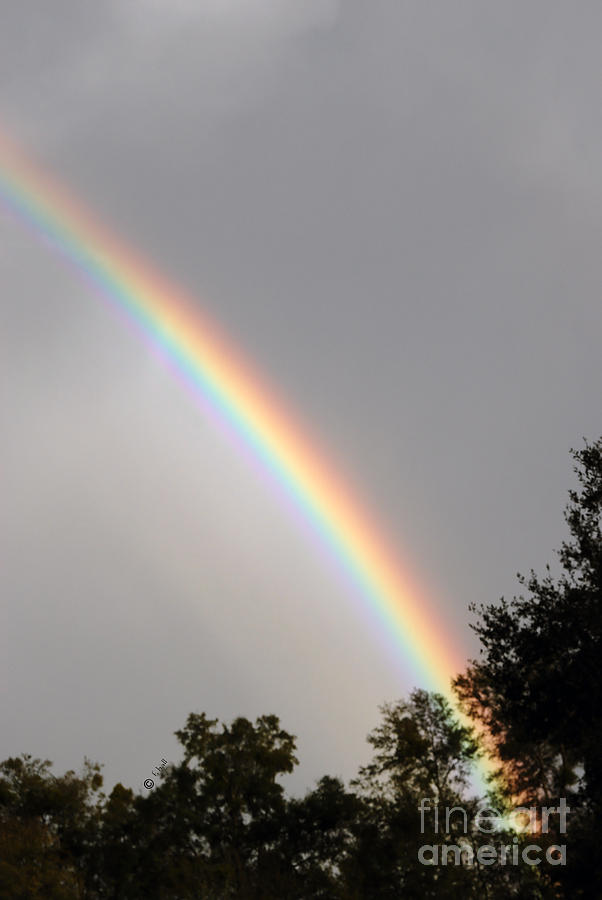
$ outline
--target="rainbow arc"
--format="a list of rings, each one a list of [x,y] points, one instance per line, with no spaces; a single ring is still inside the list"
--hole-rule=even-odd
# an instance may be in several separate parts
[[[412,672],[419,686],[443,693],[457,710],[449,679],[465,664],[457,653],[452,637],[438,624],[436,610],[405,565],[402,569],[395,553],[357,499],[298,426],[288,410],[264,384],[239,351],[200,310],[197,303],[137,255],[89,213],[63,186],[31,161],[5,137],[0,135],[0,194],[5,204],[39,236],[44,237],[73,267],[135,325],[138,332],[153,343],[199,396],[208,402],[258,459],[311,525],[351,581],[396,648],[406,670]],[[479,765],[482,782],[490,767],[484,759]]]

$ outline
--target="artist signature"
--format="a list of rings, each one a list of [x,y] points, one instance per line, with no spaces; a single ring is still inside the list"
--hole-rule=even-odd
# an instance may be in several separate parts
[[[153,776],[158,777],[164,772],[168,764],[167,759],[161,758],[161,764],[152,769]],[[144,787],[149,790],[154,787],[155,782],[149,778],[144,780]]]

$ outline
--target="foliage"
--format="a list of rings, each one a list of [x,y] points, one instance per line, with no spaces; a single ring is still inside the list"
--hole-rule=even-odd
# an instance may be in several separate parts
[[[23,755],[17,758],[9,758],[0,764],[0,898],[34,897],[67,898],[84,896],[90,868],[97,848],[102,779],[99,766],[86,760],[80,777],[70,770],[61,777],[52,776],[49,762]]]
[[[560,797],[567,797],[571,810],[567,835],[559,834],[557,818],[550,837],[567,842],[570,867],[549,874],[550,879],[565,881],[566,896],[590,896],[602,874],[594,839],[602,808],[602,681],[600,675],[602,645],[602,439],[573,453],[579,489],[570,491],[565,517],[570,536],[558,553],[562,574],[555,580],[548,568],[542,579],[532,571],[528,578],[518,577],[528,593],[496,605],[480,606],[475,630],[481,642],[481,654],[455,682],[456,690],[470,716],[483,724],[492,738],[510,796],[536,806],[557,806]]]

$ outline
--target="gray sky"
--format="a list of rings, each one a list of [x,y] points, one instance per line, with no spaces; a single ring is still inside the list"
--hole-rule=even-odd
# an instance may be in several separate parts
[[[602,14],[599,4],[286,0],[112,0],[102,3],[23,1],[0,6],[0,120],[4,128],[165,273],[190,291],[283,396],[372,510],[433,597],[451,639],[467,657],[476,651],[466,606],[516,591],[515,572],[543,568],[564,536],[562,512],[572,475],[568,449],[600,434],[602,207],[599,38]],[[291,786],[300,790],[324,772],[350,777],[366,758],[365,734],[378,723],[377,704],[406,694],[415,682],[402,678],[378,628],[255,466],[200,411],[147,349],[33,236],[0,213],[0,359],[2,454],[2,673],[0,758],[25,751],[77,768],[85,754],[106,764],[106,777],[138,788],[161,757],[178,758],[173,732],[193,709],[226,719],[275,712],[298,738],[302,765]]]

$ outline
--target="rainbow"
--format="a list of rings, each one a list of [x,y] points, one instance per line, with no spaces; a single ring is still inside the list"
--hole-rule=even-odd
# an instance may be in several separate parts
[[[331,553],[387,635],[403,668],[424,688],[440,692],[458,708],[450,687],[450,677],[463,667],[452,640],[439,623],[437,613],[406,568],[400,569],[398,558],[354,496],[296,424],[272,391],[268,390],[240,354],[198,308],[198,304],[128,248],[93,217],[64,188],[32,162],[10,141],[0,134],[0,193],[6,206],[57,250],[86,280],[91,283],[155,346],[204,403],[208,402],[270,474]],[[483,777],[489,767],[484,760],[479,765]]]

